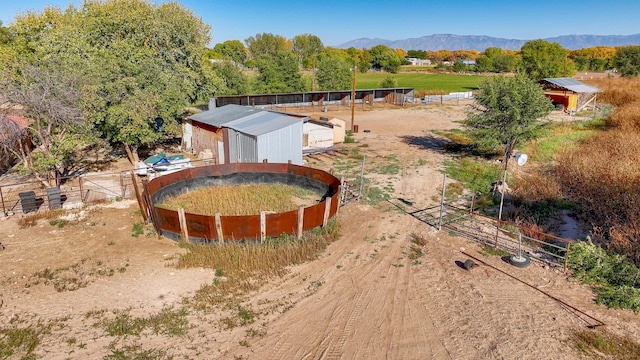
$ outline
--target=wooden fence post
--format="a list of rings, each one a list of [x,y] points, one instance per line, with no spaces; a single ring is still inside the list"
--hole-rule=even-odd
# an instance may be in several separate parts
[[[266,238],[266,213],[265,211],[261,211],[260,214],[260,242],[263,244]]]
[[[325,227],[327,226],[330,213],[331,203],[331,198],[329,197],[328,196],[325,200],[325,206],[323,218],[323,227]]]
[[[0,185],[0,197],[2,204],[2,206],[3,216],[7,216],[8,212],[6,211],[4,199],[2,191],[2,187]]]
[[[139,187],[137,181],[136,175],[134,170],[131,170],[131,173],[132,181],[136,197],[139,207],[140,210],[144,220],[146,223],[148,220],[148,214],[147,212],[148,210],[144,204],[144,203],[141,196]]]
[[[82,176],[79,176],[79,184],[80,194],[81,202],[85,203],[84,202],[83,186],[82,184]]]
[[[119,177],[120,177],[121,195],[121,199],[124,199],[126,194],[126,189],[124,183],[124,181],[123,172],[120,172]]]
[[[180,227],[183,240],[189,242],[189,236],[187,227],[186,216],[184,208],[178,208],[178,214]]]
[[[303,231],[304,211],[304,206],[300,205],[298,209],[297,226],[297,237],[299,241],[302,237]]]
[[[224,243],[223,232],[221,221],[221,214],[219,213],[215,213],[215,222],[216,234],[218,241],[220,244]]]

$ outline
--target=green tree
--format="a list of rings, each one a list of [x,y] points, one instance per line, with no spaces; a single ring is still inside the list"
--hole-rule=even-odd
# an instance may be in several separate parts
[[[397,82],[396,81],[392,76],[388,75],[381,81],[380,86],[382,88],[394,88],[397,86]]]
[[[462,72],[466,71],[467,67],[462,61],[455,61],[453,66],[453,70],[456,72]]]
[[[616,54],[615,59],[615,66],[618,72],[624,77],[635,77],[640,75],[640,46],[627,46],[619,48]]]
[[[141,0],[112,0],[103,2],[86,2],[83,7],[78,22],[90,45],[86,52],[92,59],[92,74],[95,84],[90,93],[91,98],[84,109],[109,141],[123,143],[131,161],[137,161],[137,148],[152,144],[168,135],[179,134],[180,128],[176,120],[184,111],[185,106],[198,100],[210,97],[218,81],[211,72],[206,72],[204,58],[211,28],[183,5],[173,2],[157,5]]]
[[[378,68],[392,73],[396,73],[400,68],[401,63],[402,59],[398,53],[394,50],[385,45],[377,45],[372,48],[368,51],[371,57],[371,63],[374,68]]]
[[[79,145],[90,143],[94,134],[91,124],[87,122],[80,108],[82,83],[83,77],[76,72],[73,65],[54,58],[46,58],[33,63],[27,61],[19,60],[12,64],[13,72],[6,72],[0,81],[0,91],[9,103],[20,105],[25,116],[34,121],[29,127],[36,149],[32,152],[15,153],[22,159],[21,171],[33,175],[46,186],[59,186],[61,176],[66,174],[74,167],[68,160]]]
[[[274,93],[300,92],[307,90],[305,84],[299,71],[297,59],[293,53],[282,51],[273,56],[263,56],[259,58],[257,62],[258,74],[255,80],[255,91],[259,93],[271,94]]]
[[[610,61],[610,59],[600,58],[591,58],[589,64],[589,69],[592,71],[602,71],[606,70],[609,65]]]
[[[492,72],[493,70],[493,60],[487,56],[485,55],[480,55],[476,60],[476,71],[481,72]]]
[[[21,170],[33,175],[46,186],[55,186],[60,184],[60,177],[71,170],[72,164],[68,161],[77,146],[93,139],[92,127],[82,111],[83,95],[82,90],[89,85],[86,71],[88,62],[77,50],[84,42],[80,39],[61,41],[63,34],[73,32],[75,25],[68,13],[64,13],[58,8],[46,7],[42,13],[29,13],[18,17],[8,30],[11,35],[0,48],[3,60],[0,66],[0,90],[6,102],[21,107],[24,115],[34,121],[29,127],[36,148],[33,152],[21,154]],[[68,11],[72,13],[76,10],[72,8]]]
[[[319,37],[309,34],[302,34],[300,35],[296,35],[293,40],[293,51],[299,59],[299,64],[305,68],[312,68],[316,66],[317,58],[318,54],[325,48]]]
[[[274,35],[270,33],[262,33],[245,39],[245,43],[252,57],[257,60],[263,56],[271,56],[276,57],[281,52],[291,52],[291,45],[286,38],[280,35]]]
[[[188,104],[211,96],[218,82],[213,72],[205,70],[204,57],[211,29],[189,10],[179,3],[170,2],[159,5],[142,0],[86,1],[80,9],[70,6],[65,12],[48,7],[41,13],[28,13],[16,19],[14,45],[20,49],[21,61],[35,63],[43,59],[55,58],[71,74],[82,77],[81,101],[78,105],[89,121],[112,143],[123,143],[131,161],[137,160],[137,147],[152,144],[168,135],[177,134],[180,129],[176,119]]]
[[[212,64],[212,71],[214,71],[217,77],[221,79],[223,86],[217,90],[220,95],[239,95],[248,94],[250,91],[250,86],[248,78],[242,71],[239,65],[234,62],[227,61],[223,61]]]
[[[544,95],[541,85],[521,74],[514,77],[493,76],[489,78],[479,86],[479,91],[475,98],[475,102],[465,121],[464,127],[470,133],[475,146],[486,149],[500,147],[504,148],[503,170],[506,168],[516,146],[525,142],[535,139],[540,136],[541,123],[539,119],[549,114],[554,109],[551,101]]]
[[[501,48],[495,47],[490,47],[486,49],[484,53],[488,58],[493,60],[494,59],[503,54],[503,52]]]
[[[353,63],[353,59],[347,50],[330,47],[324,47],[322,51],[318,55],[318,63],[326,59],[331,58],[336,58],[346,62]]]
[[[493,59],[492,63],[493,69],[496,72],[502,73],[513,72],[518,68],[519,58],[517,55],[502,53]]]
[[[351,65],[347,62],[339,58],[333,57],[331,58],[323,59],[318,66],[317,78],[319,90],[344,90],[351,89],[352,85],[352,78]]]
[[[584,71],[589,70],[589,58],[585,56],[577,56],[574,61],[577,70],[580,71]]]
[[[247,58],[247,51],[243,44],[238,40],[228,40],[224,42],[216,44],[213,50],[217,53],[221,54],[225,59],[229,59],[243,66]]]
[[[0,21],[0,44],[4,44],[8,43],[11,39],[12,37],[10,29],[6,27],[4,27],[2,21]]]
[[[557,43],[552,43],[542,40],[534,40],[525,43],[521,49],[522,63],[525,73],[532,79],[537,81],[543,78],[566,77],[572,76],[575,72],[573,62],[568,59],[568,51],[562,47]]]
[[[407,57],[421,59],[425,60],[427,57],[427,52],[423,50],[409,50],[407,53]]]

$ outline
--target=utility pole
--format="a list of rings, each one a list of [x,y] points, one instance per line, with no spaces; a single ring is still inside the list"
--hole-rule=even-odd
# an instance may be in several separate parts
[[[355,130],[355,105],[356,85],[356,75],[357,67],[354,63],[353,70],[353,81],[351,99],[351,131],[354,132]]]

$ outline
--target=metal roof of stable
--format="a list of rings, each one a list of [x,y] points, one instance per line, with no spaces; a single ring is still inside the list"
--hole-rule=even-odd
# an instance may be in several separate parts
[[[591,86],[579,81],[572,78],[568,78],[544,78],[543,81],[547,82],[555,86],[569,90],[578,93],[595,93],[603,91],[596,87]]]
[[[187,117],[188,119],[216,127],[226,127],[254,136],[258,136],[264,134],[301,122],[301,119],[289,116],[281,113],[264,110],[256,108],[230,104],[221,107],[217,107],[207,111]]]

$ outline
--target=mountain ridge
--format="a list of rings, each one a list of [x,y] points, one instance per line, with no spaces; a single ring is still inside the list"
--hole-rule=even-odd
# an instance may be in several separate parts
[[[497,47],[506,50],[519,50],[523,44],[534,39],[527,40],[500,38],[481,35],[431,34],[417,38],[410,38],[399,40],[391,40],[376,38],[363,38],[355,39],[339,45],[335,48],[348,48],[352,47],[366,49],[382,44],[392,48],[400,48],[406,50],[476,50],[480,52],[490,47]],[[564,35],[541,39],[550,42],[557,42],[566,49],[573,50],[597,46],[627,46],[640,44],[640,33],[629,35]]]

